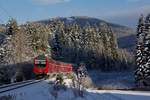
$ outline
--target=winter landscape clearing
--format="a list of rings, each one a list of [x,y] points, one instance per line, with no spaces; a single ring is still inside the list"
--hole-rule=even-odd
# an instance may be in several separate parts
[[[76,90],[72,88],[69,85],[68,87],[64,89],[54,90],[53,84],[52,84],[47,81],[42,81],[42,82],[32,85],[21,88],[11,91],[5,93],[1,93],[0,96],[1,97],[0,100],[149,100],[150,96],[150,93],[148,92],[132,91],[128,91],[110,90],[98,90],[88,89],[83,92],[83,96],[79,96],[75,94]],[[8,99],[8,98],[12,98],[13,99]]]
[[[150,12],[150,0],[0,0],[0,100],[150,100]]]
[[[89,71],[89,75],[91,79],[96,86],[97,87],[100,89],[131,89],[135,87],[135,83],[133,82],[135,82],[134,75],[132,71],[130,72],[131,71],[126,72],[128,71],[124,72],[126,71],[122,72],[101,72],[97,70],[98,71],[94,70],[91,70],[93,71]]]

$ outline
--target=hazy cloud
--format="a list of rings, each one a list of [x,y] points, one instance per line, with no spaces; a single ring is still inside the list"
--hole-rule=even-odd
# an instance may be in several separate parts
[[[122,11],[118,11],[112,12],[105,16],[105,18],[109,20],[110,21],[114,22],[118,22],[119,24],[123,24],[128,25],[135,28],[136,25],[139,17],[140,17],[141,14],[144,14],[146,16],[149,12],[150,14],[150,6],[148,5],[144,5],[146,6],[141,6],[141,7],[129,10]]]
[[[47,5],[50,4],[54,4],[59,3],[68,2],[72,0],[32,0],[35,2],[39,4]]]
[[[105,17],[109,17],[112,16],[110,17],[124,16],[129,16],[133,15],[136,16],[142,14],[146,14],[150,13],[150,6],[148,5],[144,5],[146,6],[142,6],[138,8],[134,8],[129,10],[130,9],[123,10],[119,10],[110,12],[103,16]]]

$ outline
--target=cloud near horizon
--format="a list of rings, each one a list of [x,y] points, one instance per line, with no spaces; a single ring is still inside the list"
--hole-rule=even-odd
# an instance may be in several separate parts
[[[72,1],[70,0],[32,0],[35,2],[39,4],[45,5],[54,4],[66,2]]]
[[[121,10],[112,12],[105,16],[103,17],[107,19],[108,19],[108,20],[113,22],[116,23],[124,25],[128,25],[135,28],[135,27],[137,23],[138,19],[142,13],[145,17],[150,13],[150,6],[148,5],[144,5],[146,6],[140,6],[142,7],[131,9],[129,12],[128,10],[122,11]]]

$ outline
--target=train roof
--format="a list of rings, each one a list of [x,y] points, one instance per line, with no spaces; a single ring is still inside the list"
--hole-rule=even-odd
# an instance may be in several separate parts
[[[61,62],[63,61],[58,61],[50,59],[49,61],[50,63],[54,63],[60,65],[73,65],[71,63]]]

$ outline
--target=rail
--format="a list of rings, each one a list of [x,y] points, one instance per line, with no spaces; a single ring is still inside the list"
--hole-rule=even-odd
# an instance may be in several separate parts
[[[38,83],[44,80],[42,79],[40,80],[31,80],[20,82],[15,83],[2,86],[0,86],[0,93],[2,93],[6,92],[20,88],[31,85],[32,84]]]

